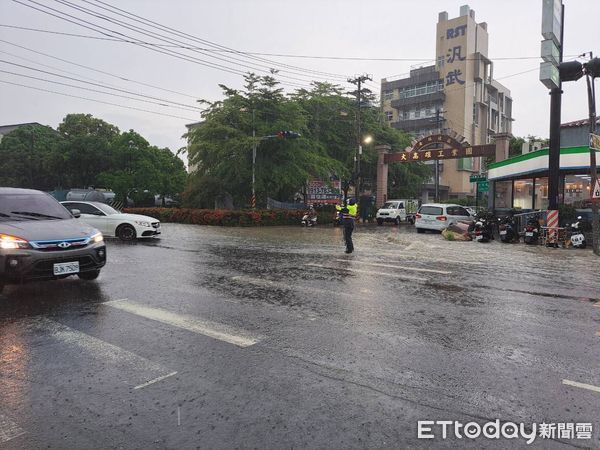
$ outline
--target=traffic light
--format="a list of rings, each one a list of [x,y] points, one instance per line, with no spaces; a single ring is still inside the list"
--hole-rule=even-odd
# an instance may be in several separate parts
[[[281,139],[295,139],[300,137],[301,136],[299,133],[292,131],[279,131],[276,136]]]
[[[588,62],[583,64],[586,74],[591,75],[593,79],[594,78],[600,77],[600,58],[594,58],[589,61]]]
[[[563,62],[559,64],[559,70],[560,80],[565,82],[572,81],[576,81],[583,76],[583,66],[580,62],[576,61],[571,61],[567,62]]]

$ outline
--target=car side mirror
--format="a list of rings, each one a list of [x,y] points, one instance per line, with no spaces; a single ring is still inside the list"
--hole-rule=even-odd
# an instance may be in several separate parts
[[[78,209],[72,209],[71,212],[74,218],[80,218],[81,214],[80,210]]]

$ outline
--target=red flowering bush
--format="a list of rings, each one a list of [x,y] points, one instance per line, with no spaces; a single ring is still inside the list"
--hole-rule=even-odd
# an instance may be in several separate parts
[[[302,210],[217,210],[182,208],[125,208],[123,212],[145,215],[156,218],[162,222],[169,222],[202,225],[227,226],[262,226],[285,225],[299,225],[301,219],[305,212]],[[329,220],[322,219],[326,221],[320,223],[327,223]]]

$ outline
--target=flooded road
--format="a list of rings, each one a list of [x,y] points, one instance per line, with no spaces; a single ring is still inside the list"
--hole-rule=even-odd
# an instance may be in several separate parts
[[[535,423],[592,423],[591,439],[562,437],[535,440],[533,448],[600,447],[600,277],[597,258],[588,250],[567,250],[512,244],[444,241],[439,234],[416,234],[413,227],[359,225],[354,233],[355,254],[345,255],[341,228],[325,227],[223,228],[165,224],[162,239],[131,244],[108,241],[108,262],[97,282],[83,282],[75,278],[53,282],[7,287],[0,297],[0,448],[372,448],[431,447],[515,448],[525,446],[524,440],[462,439],[417,440],[418,420]]]

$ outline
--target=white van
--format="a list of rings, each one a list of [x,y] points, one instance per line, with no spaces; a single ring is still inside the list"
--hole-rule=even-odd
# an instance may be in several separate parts
[[[376,220],[379,225],[383,225],[384,222],[393,222],[396,224],[406,221],[413,223],[414,219],[414,214],[417,209],[419,203],[415,200],[408,200],[400,199],[398,200],[389,200],[376,212]]]

